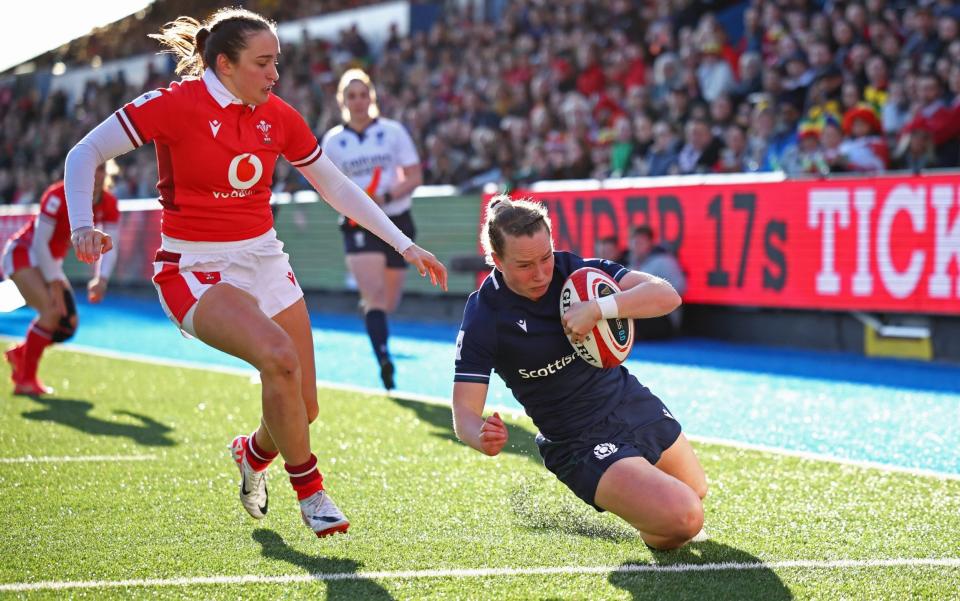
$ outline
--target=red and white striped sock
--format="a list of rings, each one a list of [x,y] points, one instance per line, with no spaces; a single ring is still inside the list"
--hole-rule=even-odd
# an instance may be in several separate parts
[[[291,483],[298,496],[298,500],[302,500],[310,496],[323,489],[322,476],[317,468],[317,460],[315,455],[311,454],[310,459],[306,462],[300,465],[295,465],[285,464],[285,468],[288,473]]]
[[[254,471],[260,472],[266,469],[278,455],[276,451],[271,453],[264,451],[256,441],[256,435],[259,430],[247,437],[244,451],[247,462]]]
[[[38,325],[35,320],[28,331],[26,339],[23,345],[23,354],[22,371],[20,375],[26,380],[30,380],[36,378],[36,374],[39,362],[43,352],[52,342],[52,333]]]

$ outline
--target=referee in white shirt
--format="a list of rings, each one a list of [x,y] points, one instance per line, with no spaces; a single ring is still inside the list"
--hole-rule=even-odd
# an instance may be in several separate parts
[[[370,77],[361,69],[350,69],[344,73],[339,82],[337,96],[344,124],[333,128],[325,134],[322,143],[323,152],[344,173],[366,192],[407,236],[414,240],[416,232],[411,213],[413,190],[423,182],[421,162],[410,135],[400,123],[380,116],[376,100],[376,92]],[[401,298],[406,271],[406,262],[394,249],[350,219],[341,216],[341,230],[343,234],[347,266],[358,284],[367,331],[380,368],[380,375],[386,389],[393,389],[395,368],[389,353],[387,315],[396,309]]]

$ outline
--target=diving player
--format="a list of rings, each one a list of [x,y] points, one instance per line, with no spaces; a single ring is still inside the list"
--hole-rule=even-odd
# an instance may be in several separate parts
[[[482,418],[491,370],[496,370],[540,430],[536,440],[546,467],[585,502],[600,511],[611,511],[635,527],[649,547],[665,550],[681,546],[701,533],[704,517],[702,500],[707,492],[706,476],[679,424],[664,404],[623,367],[599,370],[578,358],[566,334],[580,341],[602,317],[646,318],[664,315],[679,305],[680,298],[667,281],[605,260],[581,258],[570,253],[553,251],[550,219],[541,205],[500,195],[490,200],[480,240],[494,269],[467,303],[457,342],[453,396],[454,425],[458,438],[473,448],[490,456],[498,454],[507,442],[508,432],[498,413]],[[616,279],[624,291],[604,298],[603,307],[597,300],[574,304],[561,319],[559,305],[561,289],[568,275],[582,266],[597,267]]]

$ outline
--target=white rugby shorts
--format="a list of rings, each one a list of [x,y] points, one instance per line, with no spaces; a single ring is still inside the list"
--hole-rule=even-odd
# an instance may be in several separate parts
[[[19,239],[11,239],[5,245],[3,251],[2,258],[0,258],[0,270],[2,270],[3,277],[9,278],[17,271],[26,268],[37,266],[37,261],[33,250],[30,243]]]
[[[162,244],[155,257],[153,282],[158,292],[161,304],[167,316],[185,333],[196,336],[193,319],[198,300],[213,286],[220,283],[227,283],[252,295],[265,315],[271,318],[303,297],[303,293],[289,263],[289,255],[283,251],[283,244],[277,237],[275,229],[255,238],[233,242],[193,242],[174,239],[164,236]]]

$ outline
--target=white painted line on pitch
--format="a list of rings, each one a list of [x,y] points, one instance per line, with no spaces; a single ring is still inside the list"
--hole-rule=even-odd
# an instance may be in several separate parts
[[[960,558],[930,558],[924,559],[853,560],[824,561],[802,560],[771,562],[736,562],[693,564],[629,564],[617,566],[570,566],[531,568],[492,568],[403,571],[340,572],[269,576],[253,575],[190,577],[163,579],[142,579],[86,581],[57,581],[12,583],[0,584],[0,592],[24,592],[31,591],[106,588],[146,587],[154,588],[204,585],[277,584],[306,583],[317,581],[400,580],[409,579],[499,577],[553,575],[581,575],[627,573],[682,573],[798,569],[850,569],[904,567],[960,567]]]
[[[151,461],[159,458],[155,455],[91,455],[87,456],[66,456],[62,457],[42,456],[6,457],[0,457],[0,464],[48,463],[87,462],[105,462],[128,461]]]
[[[689,440],[699,442],[813,460],[891,472],[949,480],[960,480],[960,474],[917,468],[906,467],[876,462],[852,459],[806,451],[800,451],[749,443],[728,439],[688,435]],[[149,356],[111,351],[85,346],[65,345],[63,349],[103,357],[180,368],[212,371],[232,375],[246,376],[253,382],[258,382],[258,373],[252,368],[239,368],[211,365],[202,363],[158,358]],[[320,387],[421,402],[449,407],[450,399],[410,392],[392,391],[387,395],[382,389],[371,388],[343,383],[318,380],[317,383]],[[524,413],[515,407],[491,405],[488,409],[506,412],[518,417],[525,417]]]

